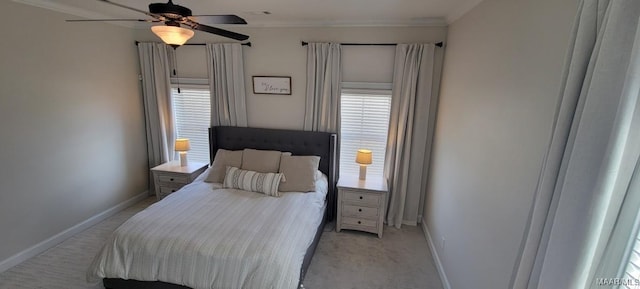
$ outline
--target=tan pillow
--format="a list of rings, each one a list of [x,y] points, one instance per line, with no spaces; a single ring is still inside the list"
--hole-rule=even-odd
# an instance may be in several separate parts
[[[320,160],[320,157],[316,156],[281,156],[280,167],[279,172],[284,174],[285,178],[281,183],[279,189],[282,192],[305,192],[314,191],[316,188],[316,176]]]
[[[279,151],[262,150],[248,149],[244,149],[242,157],[242,163],[240,168],[243,170],[247,170],[264,173],[278,173],[280,162],[280,157],[284,154]]]
[[[214,160],[210,170],[209,174],[205,180],[205,182],[216,183],[222,183],[224,179],[226,174],[226,170],[228,166],[236,167],[240,167],[242,162],[243,152],[242,150],[233,151],[222,149],[218,149]]]

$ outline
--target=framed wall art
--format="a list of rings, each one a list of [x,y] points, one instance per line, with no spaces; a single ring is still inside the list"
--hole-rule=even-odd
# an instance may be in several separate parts
[[[291,95],[291,77],[275,76],[253,76],[253,90],[254,94],[270,94]]]

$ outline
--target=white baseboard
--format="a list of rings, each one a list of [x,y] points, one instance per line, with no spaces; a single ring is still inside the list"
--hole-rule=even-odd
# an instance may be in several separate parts
[[[431,236],[425,220],[423,219],[421,223],[422,224],[422,228],[426,238],[434,260],[435,265],[441,280],[444,289],[451,289],[451,286],[446,275],[444,268],[436,250],[436,247]]]
[[[418,222],[417,221],[413,221],[403,220],[402,223],[402,225],[417,226],[418,224]]]
[[[0,262],[0,273],[1,273],[53,247],[69,238],[110,217],[132,205],[150,196],[149,195],[148,191],[145,191],[98,214],[82,222],[39,243]]]

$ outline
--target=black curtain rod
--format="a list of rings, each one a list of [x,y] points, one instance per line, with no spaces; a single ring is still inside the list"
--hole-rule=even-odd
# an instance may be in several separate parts
[[[395,46],[398,44],[394,43],[340,43],[341,45],[346,46]],[[434,44],[438,47],[443,47],[443,42],[439,42]],[[308,42],[302,41],[302,46],[307,46],[308,44]]]
[[[207,44],[203,43],[187,43],[182,45],[191,46],[204,46]],[[252,47],[250,46],[252,46],[251,42],[246,42],[248,43],[241,43],[241,45],[246,46]]]
[[[181,46],[204,46],[207,44],[203,43],[186,43]],[[250,46],[252,46],[251,42],[247,42],[245,43],[241,43],[241,45],[246,46],[252,47]],[[139,41],[135,41],[135,45],[137,46],[140,42]]]

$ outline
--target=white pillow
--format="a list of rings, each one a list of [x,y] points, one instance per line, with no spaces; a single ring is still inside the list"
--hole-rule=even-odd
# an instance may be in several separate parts
[[[224,188],[230,188],[262,193],[269,196],[279,197],[280,196],[278,191],[280,182],[283,176],[281,173],[261,173],[253,171],[243,170],[229,166],[227,169],[223,184]]]
[[[316,175],[321,157],[315,156],[285,156],[281,156],[279,173],[283,173],[286,179],[281,182],[280,187],[280,191],[285,192],[307,192],[314,191],[316,187]]]
[[[226,170],[228,166],[239,167],[241,166],[243,154],[243,151],[241,150],[232,151],[223,149],[218,149],[213,162],[210,169],[209,174],[205,180],[205,182],[216,183],[222,183],[224,179],[226,174]]]

